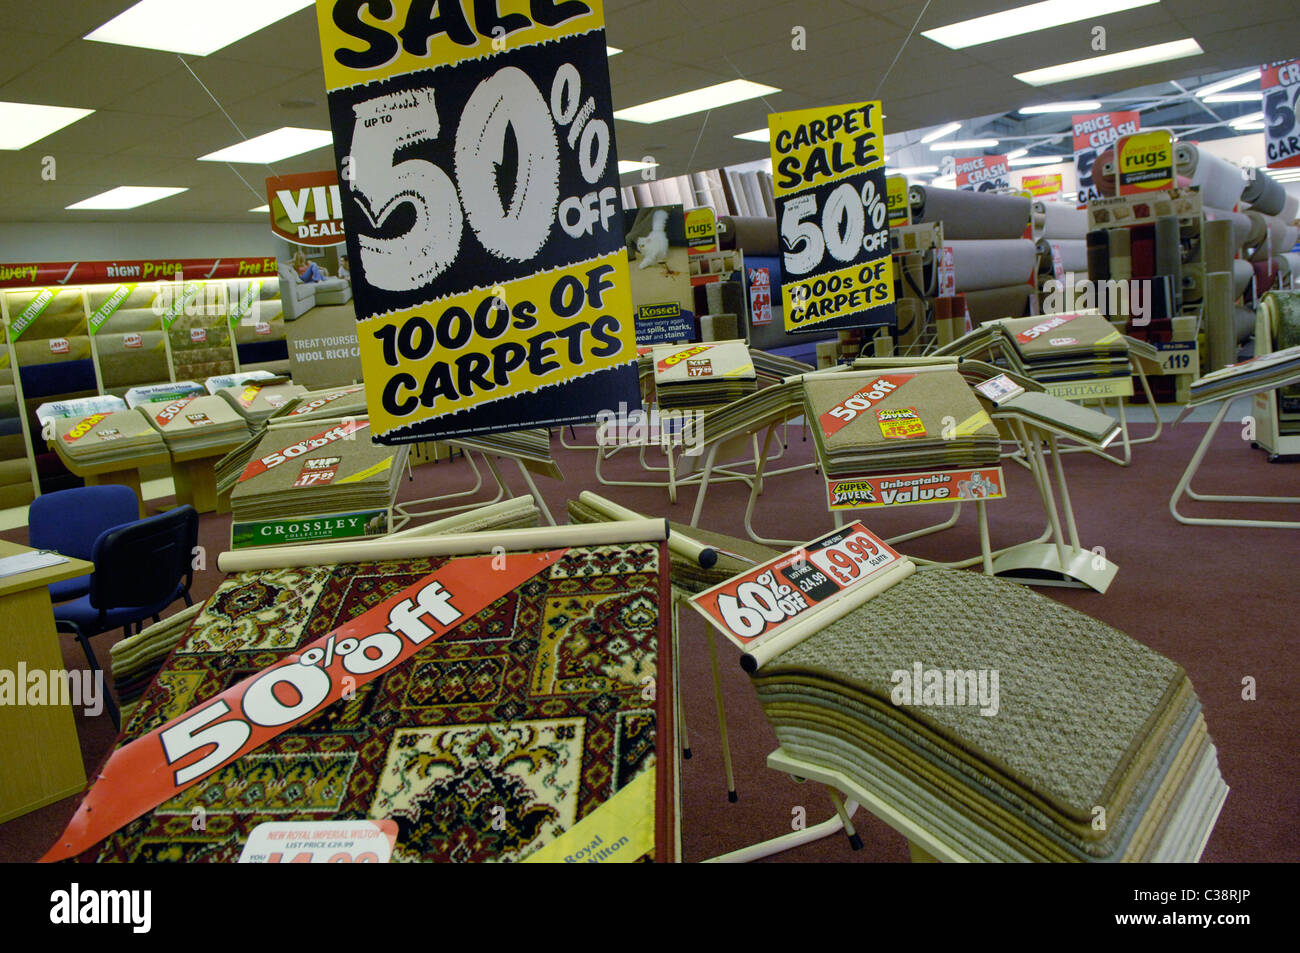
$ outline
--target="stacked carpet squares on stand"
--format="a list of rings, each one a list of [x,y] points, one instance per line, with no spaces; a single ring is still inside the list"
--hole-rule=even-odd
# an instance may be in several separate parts
[[[1028,374],[1042,383],[1087,379],[1100,379],[1129,376],[1131,372],[1127,342],[1121,333],[1098,313],[1045,315],[1037,318],[1011,319],[1001,322],[1002,328]]]
[[[391,818],[397,825],[394,861],[521,861],[554,843],[631,783],[650,783],[654,846],[639,859],[673,860],[676,849],[675,665],[668,622],[668,577],[661,542],[571,547],[550,566],[418,651],[412,658],[357,688],[354,697],[333,703],[129,823],[78,857],[83,861],[234,862],[252,830],[264,822]],[[198,613],[126,724],[120,744],[137,739],[416,584],[447,562],[447,556],[245,572],[228,577]],[[647,677],[661,686],[653,702],[643,696]],[[199,806],[207,813],[204,829],[195,831],[192,819]],[[572,850],[591,846],[595,835],[575,839]]]
[[[169,451],[174,454],[188,454],[215,448],[225,448],[248,439],[249,431],[246,421],[221,397],[205,394],[200,396],[187,395],[171,401],[141,405],[140,409],[162,437]]]
[[[258,380],[219,388],[216,393],[224,399],[255,429],[292,400],[307,394],[306,388],[290,383],[286,378],[276,377],[263,380]]]
[[[1020,586],[972,572],[939,569],[916,573],[768,662],[752,676],[760,702],[785,752],[798,759],[842,773],[860,790],[882,800],[949,847],[957,856],[984,861],[1195,861],[1204,848],[1227,793],[1196,694],[1181,667],[1108,626]]]
[[[135,461],[143,457],[167,453],[162,436],[154,428],[141,409],[136,409],[56,419],[56,438],[53,442],[59,455],[67,464],[78,469],[120,464],[122,469],[132,469]]]
[[[709,407],[727,404],[757,389],[756,371],[748,349],[742,340],[705,344],[656,346],[652,353],[656,390],[661,409],[687,409]]]
[[[803,381],[807,417],[816,442],[817,453],[828,477],[928,468],[976,467],[997,464],[1000,450],[998,431],[955,366],[934,365],[806,376]]]

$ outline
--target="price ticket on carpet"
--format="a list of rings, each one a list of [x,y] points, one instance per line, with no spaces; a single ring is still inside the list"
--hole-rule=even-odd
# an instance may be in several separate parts
[[[693,597],[690,603],[713,625],[742,650],[751,651],[758,642],[769,640],[818,607],[877,576],[904,558],[862,524],[857,522],[790,551]]]
[[[266,822],[253,829],[240,854],[238,863],[389,863],[398,832],[397,823],[390,819],[376,820],[303,821],[291,822]]]

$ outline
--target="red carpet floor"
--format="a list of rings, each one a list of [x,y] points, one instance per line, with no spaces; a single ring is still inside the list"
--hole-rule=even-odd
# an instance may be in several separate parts
[[[1286,530],[1182,526],[1168,513],[1168,497],[1204,431],[1203,423],[1167,427],[1158,443],[1135,447],[1133,465],[1125,469],[1082,452],[1065,458],[1082,544],[1102,548],[1120,570],[1108,593],[1048,587],[1040,591],[1122,630],[1185,667],[1198,691],[1231,793],[1203,858],[1207,861],[1300,861],[1300,767],[1295,756],[1300,664],[1293,649],[1299,612],[1300,535]],[[701,618],[683,610],[680,647],[685,711],[694,756],[683,764],[682,810],[684,859],[694,862],[790,831],[800,816],[810,825],[831,815],[824,789],[774,773],[764,763],[775,741],[729,643],[720,640],[719,651],[739,801],[727,802],[709,657]],[[1249,449],[1235,428],[1224,426],[1195,486],[1201,492],[1300,497],[1300,464],[1268,464],[1262,452]],[[633,508],[688,523],[697,492],[691,487],[671,506],[664,488],[598,486],[591,451],[564,451],[556,439],[554,451],[567,479],[537,481],[558,522],[566,522],[564,500],[589,487]],[[831,528],[822,486],[810,470],[771,478],[754,514],[758,533],[807,540]],[[905,839],[860,810],[856,820],[866,848],[854,853],[840,834],[776,857],[782,861],[906,861]],[[1026,470],[1008,463],[1009,498],[988,504],[994,547],[1037,537],[1045,522]],[[0,862],[38,859],[62,830],[76,803],[70,798],[0,826]],[[973,508],[968,507],[955,528],[899,547],[906,553],[928,558],[959,559],[979,552]],[[742,536],[747,487],[732,482],[711,487],[700,525]],[[469,488],[473,476],[462,460],[417,468],[415,482],[403,485],[401,500]],[[887,537],[946,519],[949,508],[938,505],[859,515],[869,527]],[[229,541],[229,518],[208,515],[200,526],[209,568],[198,575],[194,596],[205,599],[221,581],[214,559]],[[87,772],[99,765],[115,738],[107,715],[91,718],[76,714]],[[1185,514],[1300,520],[1300,506],[1246,507],[1204,503],[1184,505]],[[633,456],[625,450],[606,466],[606,478],[645,479]],[[784,465],[811,459],[811,445],[794,426]],[[70,637],[62,643],[68,668],[84,668],[84,657]],[[101,660],[120,632],[95,639]],[[1243,678],[1255,679],[1256,700],[1243,700]],[[510,466],[506,479],[518,493],[527,491]],[[25,530],[1,534],[25,543]]]

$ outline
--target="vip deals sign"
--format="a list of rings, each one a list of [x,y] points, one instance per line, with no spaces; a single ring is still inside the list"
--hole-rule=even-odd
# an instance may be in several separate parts
[[[376,441],[391,443],[583,421],[621,400],[638,404],[636,356],[601,3],[597,2],[438,3],[394,0],[378,20],[369,5],[340,0],[316,0],[337,159],[369,412]]]
[[[1300,108],[1300,59],[1262,66],[1261,71],[1261,89],[1263,93],[1263,109],[1266,126],[1267,167],[1272,168],[1300,167],[1300,128],[1297,123],[1297,112]]]
[[[875,101],[769,115],[776,209],[781,237],[785,331],[793,333],[891,324],[896,320],[885,178],[881,102]]]
[[[986,155],[982,156],[954,158],[954,172],[958,189],[986,192],[1009,189],[1011,184],[1008,160],[1005,155]]]
[[[1092,178],[1092,167],[1098,156],[1121,137],[1139,132],[1140,124],[1139,112],[1132,111],[1072,115],[1073,139],[1078,185],[1077,203],[1082,205],[1091,200],[1102,196]]]

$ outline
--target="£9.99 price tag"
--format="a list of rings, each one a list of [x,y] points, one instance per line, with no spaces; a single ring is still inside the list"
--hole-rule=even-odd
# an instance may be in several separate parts
[[[820,604],[850,588],[872,578],[903,557],[859,523],[855,523],[772,560],[692,598],[690,603],[739,648],[748,649],[758,641],[770,638]]]

